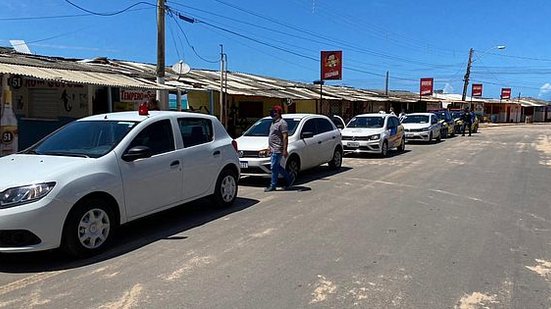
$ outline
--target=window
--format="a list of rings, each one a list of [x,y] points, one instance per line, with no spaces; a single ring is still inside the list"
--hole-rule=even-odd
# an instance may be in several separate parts
[[[239,108],[238,110],[240,119],[241,118],[261,118],[264,116],[263,113],[263,103],[258,101],[242,101],[244,102],[239,102]]]
[[[328,132],[334,130],[333,124],[329,121],[326,119],[320,118],[316,118],[318,131],[320,133]]]
[[[150,148],[153,155],[174,151],[175,149],[174,137],[170,120],[162,120],[148,126],[139,133],[130,144],[129,148],[137,146],[146,146]]]
[[[302,129],[301,133],[307,132],[311,132],[315,135],[317,134],[316,125],[315,119],[311,119],[307,120]]]
[[[199,118],[179,118],[178,121],[179,128],[181,133],[184,145],[184,148],[186,148],[210,142],[213,140],[213,130],[211,121],[207,119]]]

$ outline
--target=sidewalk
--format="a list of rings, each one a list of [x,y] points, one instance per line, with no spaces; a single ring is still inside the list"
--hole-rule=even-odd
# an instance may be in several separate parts
[[[542,122],[524,123],[520,123],[522,122],[516,123],[507,123],[503,122],[505,123],[480,123],[479,126],[481,128],[502,127],[500,126],[523,126],[542,125],[551,125],[551,122]]]

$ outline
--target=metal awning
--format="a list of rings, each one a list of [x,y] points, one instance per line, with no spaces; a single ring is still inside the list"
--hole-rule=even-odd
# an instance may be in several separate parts
[[[17,75],[58,82],[84,84],[125,88],[152,89],[162,89],[171,90],[175,87],[166,86],[150,81],[144,79],[131,77],[121,74],[115,74],[99,72],[69,70],[38,67],[0,63],[0,74],[6,74]]]

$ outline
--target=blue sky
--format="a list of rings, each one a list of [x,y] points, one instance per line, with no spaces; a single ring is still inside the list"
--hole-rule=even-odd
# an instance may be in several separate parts
[[[420,77],[434,77],[436,88],[452,93],[461,93],[469,49],[475,50],[470,82],[484,83],[484,96],[497,98],[501,87],[510,87],[514,96],[522,95],[551,100],[551,5],[545,0],[518,1],[430,0],[417,1],[391,0],[168,0],[167,4],[174,12],[197,19],[197,23],[187,23],[169,15],[166,20],[166,64],[170,65],[182,59],[193,68],[218,69],[219,45],[223,43],[230,71],[245,72],[305,82],[319,79],[319,50],[343,50],[344,64],[343,80],[329,83],[372,89],[384,89],[385,72],[390,71],[390,89],[418,91]],[[97,13],[114,13],[141,2],[126,12],[112,16],[98,16],[80,10],[64,0],[0,1],[0,45],[9,46],[9,39],[25,39],[33,53],[47,55],[80,58],[105,57],[152,63],[156,63],[156,0],[122,0],[116,1],[94,0],[69,0],[78,6]],[[506,45],[504,50],[495,49],[499,45]]]

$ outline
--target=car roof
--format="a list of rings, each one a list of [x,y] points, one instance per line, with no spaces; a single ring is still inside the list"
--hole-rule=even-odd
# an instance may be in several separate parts
[[[395,116],[390,114],[374,113],[368,113],[364,114],[360,114],[353,117],[380,117]]]
[[[77,121],[100,121],[104,120],[127,121],[140,122],[150,118],[155,118],[165,116],[191,117],[202,118],[214,118],[214,116],[204,114],[196,113],[185,112],[171,111],[149,111],[149,115],[145,116],[139,115],[138,111],[129,111],[125,112],[119,112],[109,113],[94,115],[82,118]]]
[[[318,114],[302,113],[293,113],[289,114],[283,114],[282,117],[284,119],[302,119],[308,117],[312,117],[327,118],[325,117],[327,116]],[[263,119],[271,119],[270,115],[265,117],[261,118]]]
[[[417,115],[422,115],[427,116],[434,115],[434,113],[432,112],[428,112],[424,113],[411,113],[406,115],[406,116]]]

